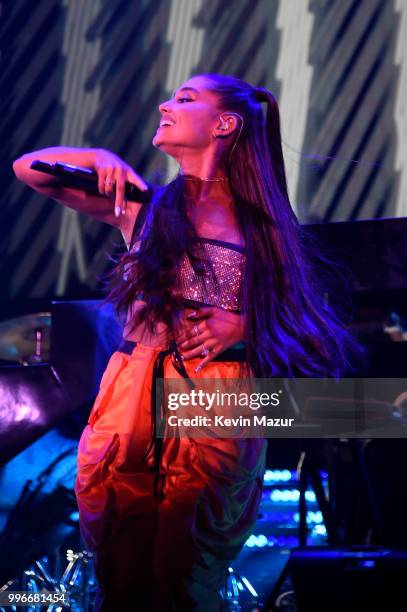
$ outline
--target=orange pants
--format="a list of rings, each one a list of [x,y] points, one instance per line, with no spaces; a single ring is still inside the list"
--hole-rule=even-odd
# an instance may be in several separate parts
[[[95,609],[102,612],[135,609],[152,610],[160,612],[198,610],[210,612],[222,609],[218,590],[223,586],[230,561],[237,556],[249,535],[258,515],[265,461],[266,441],[262,439],[164,438],[159,476],[160,496],[154,493],[155,474],[151,469],[151,459],[144,459],[152,437],[151,397],[153,365],[160,350],[137,343],[131,354],[115,351],[102,378],[99,393],[79,443],[77,475],[75,489],[79,510],[81,533],[87,549],[94,553],[98,589]],[[240,363],[236,362],[212,361],[197,374],[193,370],[202,358],[183,362],[190,378],[238,378]],[[163,364],[165,378],[180,378],[170,356],[165,356]]]

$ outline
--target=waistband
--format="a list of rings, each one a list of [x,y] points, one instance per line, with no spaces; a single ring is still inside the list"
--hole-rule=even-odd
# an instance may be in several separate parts
[[[163,437],[165,428],[164,399],[164,360],[166,356],[170,356],[174,367],[178,373],[186,379],[191,389],[195,389],[195,384],[190,377],[181,358],[176,342],[172,341],[167,349],[158,351],[155,358],[153,366],[151,400],[151,411],[153,428],[151,441],[142,461],[146,461],[149,454],[153,449],[153,464],[152,468],[155,472],[155,495],[159,496],[158,489],[160,470],[160,465],[163,447]],[[246,349],[245,344],[241,342],[234,345],[213,358],[213,361],[241,362],[246,360]],[[137,345],[137,341],[123,340],[122,341],[116,351],[131,354]]]

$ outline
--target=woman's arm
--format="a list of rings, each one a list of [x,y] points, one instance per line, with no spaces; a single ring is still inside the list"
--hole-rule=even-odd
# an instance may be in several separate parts
[[[127,164],[120,157],[109,151],[102,149],[63,147],[52,147],[25,154],[13,163],[13,168],[17,178],[38,192],[82,213],[87,214],[101,221],[112,225],[120,229],[126,242],[130,242],[135,221],[142,204],[131,201],[126,202],[124,197],[125,181],[133,183],[139,188],[143,190],[147,187],[142,178]],[[58,177],[42,173],[30,168],[31,162],[38,159],[47,162],[61,162],[92,169],[97,172],[100,196],[89,195],[84,190],[60,186]]]

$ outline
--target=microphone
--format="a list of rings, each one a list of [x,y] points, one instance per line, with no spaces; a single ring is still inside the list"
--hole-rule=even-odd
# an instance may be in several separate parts
[[[58,162],[53,163],[36,160],[31,163],[30,168],[34,170],[55,176],[60,178],[59,185],[62,186],[83,189],[87,194],[103,197],[108,197],[98,191],[98,175],[94,170],[69,164]],[[147,183],[148,187],[148,191],[143,191],[130,182],[125,182],[125,199],[141,203],[150,203],[154,191],[153,186]]]

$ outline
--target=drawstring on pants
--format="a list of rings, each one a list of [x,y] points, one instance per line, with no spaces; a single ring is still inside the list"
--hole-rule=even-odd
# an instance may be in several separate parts
[[[195,385],[188,374],[177,347],[175,340],[172,340],[168,349],[163,350],[158,353],[154,362],[152,378],[151,409],[153,424],[152,439],[143,458],[145,462],[153,447],[154,448],[153,463],[152,468],[155,472],[154,491],[156,496],[159,496],[158,491],[158,486],[160,471],[160,466],[163,448],[163,440],[165,428],[164,385],[164,361],[166,356],[171,355],[173,365],[177,372],[187,380],[191,389],[195,389]]]
[[[153,448],[153,461],[152,468],[155,472],[154,491],[155,495],[159,498],[158,487],[160,472],[160,466],[163,449],[163,441],[165,429],[164,384],[164,361],[166,356],[171,355],[172,363],[175,369],[188,383],[192,390],[196,386],[188,374],[177,347],[176,341],[172,340],[169,344],[168,348],[157,353],[153,366],[151,398],[152,432],[152,438],[144,455],[142,460],[145,461]],[[241,343],[237,343],[228,349],[217,355],[212,358],[213,361],[221,361],[244,362],[246,358],[246,352],[245,345]],[[117,350],[131,354],[137,343],[129,340],[123,340]]]

